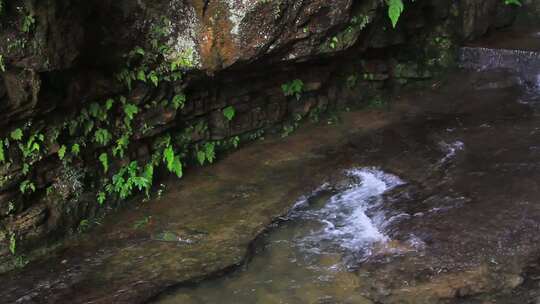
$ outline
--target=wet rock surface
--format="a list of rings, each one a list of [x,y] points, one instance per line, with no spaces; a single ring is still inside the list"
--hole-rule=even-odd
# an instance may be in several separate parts
[[[190,174],[180,186],[173,182],[166,184],[170,191],[159,200],[140,205],[138,209],[114,215],[92,234],[77,241],[48,260],[28,265],[25,269],[1,277],[4,285],[0,295],[8,303],[86,303],[143,303],[172,286],[193,282],[221,273],[244,262],[250,251],[250,244],[276,218],[287,213],[299,196],[311,191],[342,170],[353,167],[375,166],[397,175],[408,183],[389,192],[380,208],[404,215],[392,224],[387,233],[398,247],[413,234],[424,245],[419,249],[389,254],[382,252],[355,266],[353,277],[345,280],[359,296],[383,303],[432,303],[456,301],[456,297],[488,297],[512,290],[530,280],[526,271],[537,259],[540,216],[537,199],[540,194],[536,181],[540,175],[536,145],[540,140],[538,117],[533,106],[516,102],[521,91],[517,86],[477,91],[487,80],[482,74],[461,72],[442,83],[433,83],[432,88],[421,93],[403,95],[390,112],[354,112],[345,114],[342,123],[335,126],[314,125],[284,140],[269,139],[232,154],[219,164]],[[343,189],[354,180],[336,183],[335,189]]]
[[[274,248],[291,236],[283,236],[283,230],[269,233],[259,252],[262,258],[255,257],[253,264],[226,278],[205,283],[199,288],[183,288],[161,299],[161,303],[172,303],[181,298],[187,303],[211,303],[215,294],[232,303],[253,303],[273,294],[275,300],[296,303],[330,302],[335,303],[440,303],[534,303],[537,277],[531,274],[535,272],[539,249],[538,230],[540,226],[539,189],[537,182],[540,174],[538,163],[540,159],[536,147],[540,139],[538,113],[534,100],[528,100],[529,104],[519,102],[521,95],[518,86],[478,90],[476,88],[499,77],[504,80],[508,74],[492,72],[483,74],[468,75],[465,87],[455,78],[437,89],[420,94],[404,96],[395,107],[403,119],[366,135],[349,135],[348,144],[340,150],[351,168],[375,167],[400,177],[406,183],[386,192],[382,202],[366,212],[374,220],[383,213],[388,222],[380,229],[390,238],[383,244],[374,244],[372,254],[367,258],[355,262],[342,255],[326,255],[309,267],[323,267],[329,258],[332,271],[324,272],[330,279],[315,276],[316,281],[287,280],[296,273],[285,270],[291,266],[291,257]],[[340,192],[356,181],[347,178],[332,177],[325,189]],[[263,280],[265,271],[280,275]],[[346,259],[347,270],[339,269],[342,259]],[[339,278],[344,275],[353,277],[344,282]],[[300,266],[295,271],[311,272]],[[289,285],[283,286],[277,282],[286,280]],[[416,113],[415,106],[424,110]]]

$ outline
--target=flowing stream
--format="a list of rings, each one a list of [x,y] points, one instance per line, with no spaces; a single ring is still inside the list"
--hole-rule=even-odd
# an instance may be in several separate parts
[[[344,173],[348,183],[339,190],[333,189],[327,184],[323,185],[308,197],[300,199],[290,214],[260,240],[257,253],[252,261],[241,270],[226,279],[209,281],[197,287],[184,289],[181,294],[163,298],[162,303],[311,303],[322,299],[333,300],[359,299],[347,286],[342,284],[355,278],[348,273],[356,262],[372,255],[374,250],[385,250],[390,240],[384,230],[392,220],[380,208],[384,193],[405,183],[398,177],[375,168],[354,168]]]

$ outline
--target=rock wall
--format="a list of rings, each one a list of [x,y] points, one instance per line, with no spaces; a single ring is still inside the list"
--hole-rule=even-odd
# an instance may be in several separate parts
[[[532,0],[526,0],[522,2],[523,6],[518,15],[517,24],[523,26],[536,26],[540,25],[540,2]]]
[[[213,161],[217,152],[232,149],[267,132],[291,133],[305,119],[319,120],[326,113],[349,107],[383,106],[393,91],[408,83],[421,81],[454,63],[456,43],[478,37],[490,29],[511,23],[515,10],[495,0],[421,1],[409,2],[396,30],[390,25],[385,6],[378,0],[303,1],[207,0],[112,1],[108,0],[80,3],[67,0],[33,1],[0,1],[2,8],[0,17],[0,148],[0,206],[0,272],[21,265],[72,231],[84,230],[92,220],[141,189],[151,191],[151,181],[173,174],[181,175],[179,168]]]

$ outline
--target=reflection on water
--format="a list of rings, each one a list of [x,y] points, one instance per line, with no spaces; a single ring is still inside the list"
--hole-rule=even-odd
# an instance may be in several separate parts
[[[285,221],[262,239],[255,257],[241,270],[225,278],[206,282],[194,288],[184,288],[171,295],[164,297],[159,303],[334,303],[333,301],[356,303],[370,303],[354,290],[360,285],[358,277],[350,272],[348,261],[357,261],[368,257],[374,248],[382,248],[389,239],[383,231],[388,219],[379,207],[385,192],[404,183],[398,177],[375,169],[354,169],[346,172],[349,182],[348,186],[338,191],[326,185],[320,188],[312,197],[301,200]]]

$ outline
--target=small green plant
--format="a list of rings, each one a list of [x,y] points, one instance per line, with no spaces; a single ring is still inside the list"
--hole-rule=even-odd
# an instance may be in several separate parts
[[[402,1],[403,0],[387,0],[388,8],[388,15],[391,21],[393,27],[395,28],[398,22],[400,17],[404,10],[404,5]]]
[[[36,158],[40,151],[41,151],[41,147],[40,143],[43,143],[44,139],[45,139],[43,134],[39,133],[36,133],[31,135],[28,139],[26,143],[19,143],[19,148],[23,155],[24,159],[35,158]],[[21,141],[22,139],[22,132],[21,134]]]
[[[58,156],[60,160],[63,160],[65,158],[67,147],[64,145],[62,145],[59,149],[57,153],[58,153]]]
[[[504,3],[507,5],[511,5],[522,6],[521,0],[504,0]]]
[[[35,187],[34,183],[28,180],[26,180],[22,182],[19,187],[21,193],[23,194],[32,193],[36,191],[36,187]]]
[[[129,145],[129,139],[131,135],[131,133],[127,133],[121,136],[118,140],[117,138],[116,144],[113,149],[112,154],[113,152],[113,156],[123,158],[126,151]]]
[[[205,144],[202,148],[198,150],[196,154],[197,158],[198,161],[201,166],[205,164],[205,162],[212,163],[214,162],[215,158],[215,143],[210,142]]]
[[[182,163],[179,156],[175,154],[174,148],[170,145],[164,150],[163,155],[163,159],[165,163],[167,168],[170,172],[175,174],[179,177],[182,177],[183,173],[183,168]]]
[[[125,126],[129,129],[131,129],[131,123],[135,116],[135,115],[139,113],[139,110],[137,106],[129,103],[126,103],[124,106],[124,112],[125,116],[124,121]]]
[[[105,146],[109,144],[112,139],[112,135],[110,133],[107,129],[100,128],[95,132],[94,139],[95,142],[103,146]]]
[[[339,42],[339,41],[338,37],[335,36],[330,39],[330,43],[329,45],[331,49],[336,49]]]
[[[223,114],[225,118],[229,121],[231,121],[235,116],[236,112],[234,107],[232,106],[228,106],[223,110]]]
[[[181,109],[184,107],[186,100],[186,96],[183,94],[177,94],[179,95],[175,95],[172,100],[172,105],[175,110]]]
[[[106,193],[102,191],[101,191],[99,192],[98,192],[97,196],[97,200],[99,205],[103,205],[106,199]]]
[[[153,176],[153,166],[150,164],[143,169],[140,168],[137,161],[132,161],[129,165],[122,167],[113,177],[112,184],[107,186],[106,188],[109,193],[117,193],[120,199],[124,200],[130,196],[136,187],[139,191],[145,190],[147,195],[149,195],[149,191],[152,184]]]
[[[74,156],[78,156],[80,153],[80,145],[78,144],[73,144],[71,148],[71,152]]]
[[[77,228],[77,232],[80,234],[81,234],[89,230],[90,226],[90,221],[86,219],[82,219],[84,220],[81,220]]]
[[[10,237],[9,246],[9,250],[14,256],[16,253],[17,243],[15,234],[12,233]]]
[[[6,70],[4,59],[3,55],[0,54],[0,70],[1,72],[5,72]]]
[[[302,80],[298,79],[295,79],[291,81],[291,82],[283,84],[281,88],[285,96],[295,96],[297,100],[299,100],[304,89],[304,84]]]
[[[109,169],[109,167],[108,154],[105,152],[101,154],[100,155],[98,158],[100,162],[101,163],[105,173],[107,173]]]
[[[6,162],[6,154],[4,146],[4,140],[0,139],[0,164],[2,164]]]
[[[10,133],[11,140],[12,139],[16,141],[21,141],[23,137],[23,132],[20,128],[18,128],[14,130]]]
[[[232,138],[231,141],[232,145],[235,149],[238,148],[238,147],[240,143],[240,137],[238,136],[236,136]]]
[[[29,14],[30,15],[25,15],[22,20],[21,29],[21,31],[25,33],[29,33],[33,28],[35,24],[35,18],[33,15]]]

